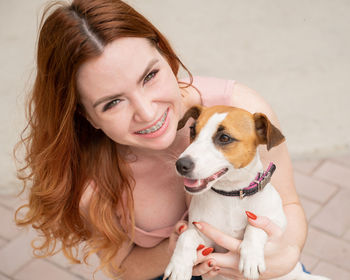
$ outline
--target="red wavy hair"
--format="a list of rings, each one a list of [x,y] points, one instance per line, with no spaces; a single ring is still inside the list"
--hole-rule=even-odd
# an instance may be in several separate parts
[[[17,210],[16,217],[17,224],[21,226],[32,225],[44,238],[42,244],[33,245],[35,254],[39,249],[41,256],[54,254],[57,240],[61,241],[64,254],[73,261],[79,262],[76,254],[78,246],[84,240],[89,248],[84,254],[84,261],[90,253],[99,252],[101,267],[110,272],[118,269],[111,261],[127,237],[126,231],[119,226],[117,222],[121,217],[117,215],[117,207],[122,210],[122,217],[134,224],[133,215],[133,198],[132,194],[134,183],[128,166],[118,152],[118,145],[110,139],[100,130],[94,129],[84,116],[84,108],[80,105],[76,82],[77,71],[84,62],[102,54],[105,45],[117,39],[124,37],[140,37],[148,39],[166,59],[176,76],[181,65],[189,74],[192,82],[192,76],[176,55],[167,40],[149,21],[127,4],[119,0],[75,0],[71,4],[53,3],[46,8],[42,17],[37,49],[37,70],[35,82],[28,100],[27,111],[28,124],[22,133],[22,141],[18,144],[23,144],[25,148],[25,164],[18,170],[18,176],[24,183],[24,187],[30,185],[29,202]],[[89,202],[89,229],[79,206],[81,198],[89,182],[94,182],[96,189]],[[24,208],[28,209],[21,218],[17,212]]]

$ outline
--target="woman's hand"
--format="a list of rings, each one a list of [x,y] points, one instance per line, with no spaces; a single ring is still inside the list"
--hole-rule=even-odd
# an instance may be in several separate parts
[[[300,249],[295,246],[291,246],[288,241],[284,238],[282,230],[267,217],[254,217],[254,215],[247,219],[250,224],[263,230],[268,234],[269,238],[265,246],[265,255],[266,271],[262,274],[261,274],[259,279],[269,279],[286,274],[293,269],[299,259],[300,253]],[[218,273],[232,279],[244,279],[243,274],[238,270],[240,256],[239,254],[241,241],[228,235],[223,233],[214,227],[204,222],[198,222],[195,225],[202,233],[211,239],[220,246],[227,249],[228,253],[212,253],[206,257],[212,259],[215,267],[220,269],[216,271],[212,270],[209,275],[217,274]],[[194,267],[194,275],[197,275]]]
[[[199,245],[197,249],[197,260],[195,266],[193,267],[193,271],[192,276],[199,276],[204,275],[208,277],[217,275],[220,268],[214,264],[216,264],[215,259],[211,258],[210,254],[213,250],[213,248],[208,248],[203,245]],[[176,243],[181,233],[183,233],[187,229],[188,221],[182,220],[175,225],[173,233],[170,235],[168,248],[170,253],[173,254],[174,248],[175,250]]]

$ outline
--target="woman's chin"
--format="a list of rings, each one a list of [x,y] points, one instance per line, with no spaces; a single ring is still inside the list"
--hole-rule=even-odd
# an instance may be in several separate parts
[[[153,138],[152,141],[148,141],[148,143],[144,143],[143,147],[145,148],[149,147],[149,149],[155,150],[159,151],[164,150],[170,147],[174,142],[176,135],[176,130],[175,132],[169,131],[161,137],[157,138]]]

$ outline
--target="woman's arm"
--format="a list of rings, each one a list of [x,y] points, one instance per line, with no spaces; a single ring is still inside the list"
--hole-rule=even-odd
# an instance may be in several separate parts
[[[268,151],[265,146],[261,146],[259,150],[262,163],[265,167],[271,162],[275,163],[277,168],[271,180],[272,185],[277,189],[282,199],[283,206],[287,219],[288,224],[287,225],[284,236],[290,245],[299,247],[300,252],[303,248],[307,234],[307,224],[305,214],[296,191],[294,178],[293,169],[286,142],[283,143],[275,147]],[[263,101],[260,104],[261,108],[273,124],[281,130],[280,125],[276,116],[270,107]]]
[[[287,226],[279,242],[285,245],[280,248],[285,251],[285,255],[282,259],[280,255],[271,254],[271,258],[267,264],[267,280],[271,275],[275,278],[274,274],[281,275],[286,273],[293,269],[300,257],[307,235],[307,224],[305,214],[297,195],[294,182],[292,164],[287,149],[286,142],[268,151],[267,153],[266,149],[261,149],[260,153],[263,164],[267,166],[271,161],[275,163],[277,167],[271,181],[273,185],[278,191],[282,199],[283,207],[287,220]],[[271,116],[272,120],[278,126],[277,120],[273,120],[273,116]]]
[[[295,187],[292,164],[288,153],[286,144],[284,143],[267,152],[264,148],[260,153],[263,164],[267,166],[271,161],[275,163],[277,167],[273,176],[271,182],[281,196],[284,210],[287,220],[287,227],[284,234],[284,237],[291,246],[297,246],[301,252],[303,248],[307,234],[307,224],[305,214],[298,197]]]
[[[268,166],[269,162],[274,162],[277,168],[272,178],[271,182],[281,196],[285,213],[287,217],[288,225],[285,234],[286,238],[289,238],[291,243],[295,244],[302,250],[306,239],[307,231],[307,225],[305,215],[297,194],[295,187],[292,163],[290,157],[287,147],[286,142],[283,143],[275,147],[268,151],[265,146],[260,146],[259,152],[263,166]],[[236,83],[233,90],[232,97],[232,102],[233,106],[242,108],[252,113],[260,112],[265,114],[273,124],[283,132],[280,126],[277,116],[267,102],[256,92],[242,84]]]

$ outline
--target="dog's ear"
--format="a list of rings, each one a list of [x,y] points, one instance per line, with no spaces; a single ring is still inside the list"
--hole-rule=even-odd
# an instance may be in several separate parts
[[[259,144],[266,144],[267,146],[267,150],[269,150],[285,141],[285,138],[278,128],[275,127],[264,114],[260,113],[256,113],[252,116],[254,116],[255,126]]]
[[[191,117],[196,120],[197,120],[202,111],[203,107],[199,105],[196,105],[187,110],[187,111],[184,115],[182,119],[178,122],[178,125],[177,130],[179,130],[184,127],[188,119]]]

